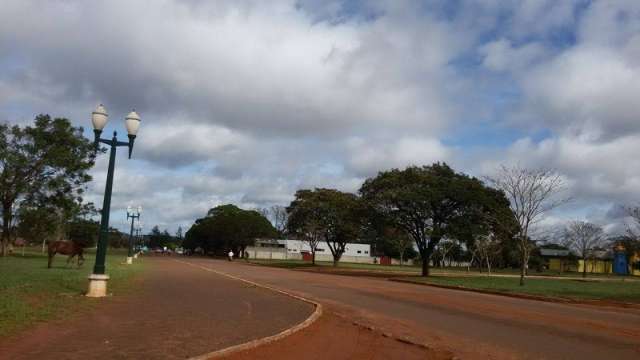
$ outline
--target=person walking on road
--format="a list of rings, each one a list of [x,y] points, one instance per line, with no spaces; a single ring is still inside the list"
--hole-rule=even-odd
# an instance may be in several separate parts
[[[231,249],[228,253],[228,260],[230,261],[234,260],[233,259],[234,254],[232,250]]]

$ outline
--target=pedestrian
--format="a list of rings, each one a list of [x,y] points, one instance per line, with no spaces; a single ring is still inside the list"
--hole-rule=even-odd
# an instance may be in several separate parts
[[[228,260],[231,261],[232,261],[234,254],[232,250],[231,249],[228,253]]]

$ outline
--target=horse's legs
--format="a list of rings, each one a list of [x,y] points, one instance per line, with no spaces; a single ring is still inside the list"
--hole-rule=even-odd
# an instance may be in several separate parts
[[[49,251],[48,256],[48,268],[51,268],[52,263],[54,255],[55,255],[55,252],[53,251]]]
[[[75,256],[75,254],[71,254],[71,256],[70,254],[67,260],[67,266],[69,266],[72,260]]]
[[[84,259],[83,254],[78,254],[78,260],[77,258],[78,266],[79,267],[84,263]]]

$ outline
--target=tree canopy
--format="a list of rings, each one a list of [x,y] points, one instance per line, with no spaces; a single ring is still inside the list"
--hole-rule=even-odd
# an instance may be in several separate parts
[[[287,209],[289,216],[289,229],[292,233],[305,234],[305,237],[318,235],[322,240],[326,242],[332,254],[335,266],[345,251],[346,243],[357,241],[361,232],[364,209],[360,200],[356,195],[332,189],[317,188],[313,190],[300,190],[296,192],[295,198]]]
[[[444,163],[436,163],[430,166],[412,166],[402,170],[397,169],[381,172],[374,178],[367,179],[360,189],[363,199],[377,212],[396,226],[406,231],[416,243],[422,260],[422,275],[428,276],[431,257],[438,243],[444,238],[453,238],[470,243],[477,236],[508,227],[504,219],[494,214],[508,214],[508,202],[502,193],[486,186],[478,179],[456,172]]]
[[[85,138],[81,127],[73,127],[67,118],[52,118],[48,115],[39,115],[32,126],[10,126],[0,123],[0,200],[2,209],[3,233],[1,250],[4,255],[9,239],[9,225],[13,216],[12,207],[16,201],[23,200],[20,205],[32,208],[45,208],[54,209],[62,222],[71,218],[79,211],[85,184],[92,179],[87,172],[93,166],[95,154],[92,142]]]
[[[275,237],[277,232],[271,223],[263,216],[259,212],[252,210],[244,210],[230,204],[223,205],[210,209],[206,217],[195,221],[197,222],[186,232],[183,244],[185,248],[193,250],[198,247],[202,248],[206,252],[222,253],[232,249],[236,253],[243,253],[246,247],[253,244],[256,238],[265,237]]]

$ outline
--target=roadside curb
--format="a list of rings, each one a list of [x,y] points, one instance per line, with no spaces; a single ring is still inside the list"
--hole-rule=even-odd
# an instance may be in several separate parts
[[[276,334],[244,343],[236,345],[193,357],[190,357],[189,360],[204,360],[218,358],[238,352],[255,348],[284,338],[292,334],[304,329],[312,324],[322,315],[323,311],[322,305],[315,301],[284,291],[270,286],[261,284],[232,275],[199,265],[184,261],[171,259],[174,261],[181,263],[223,276],[235,280],[240,281],[258,287],[282,294],[289,297],[314,305],[315,309],[313,313],[305,320],[295,325]]]
[[[461,286],[447,285],[419,282],[410,280],[389,278],[388,280],[391,281],[416,285],[464,291],[493,295],[515,298],[522,299],[539,301],[551,303],[556,303],[582,305],[588,305],[601,307],[618,308],[625,308],[640,309],[640,304],[622,302],[591,300],[580,300],[557,297],[550,297],[526,294],[512,293],[488,290],[465,287]]]

